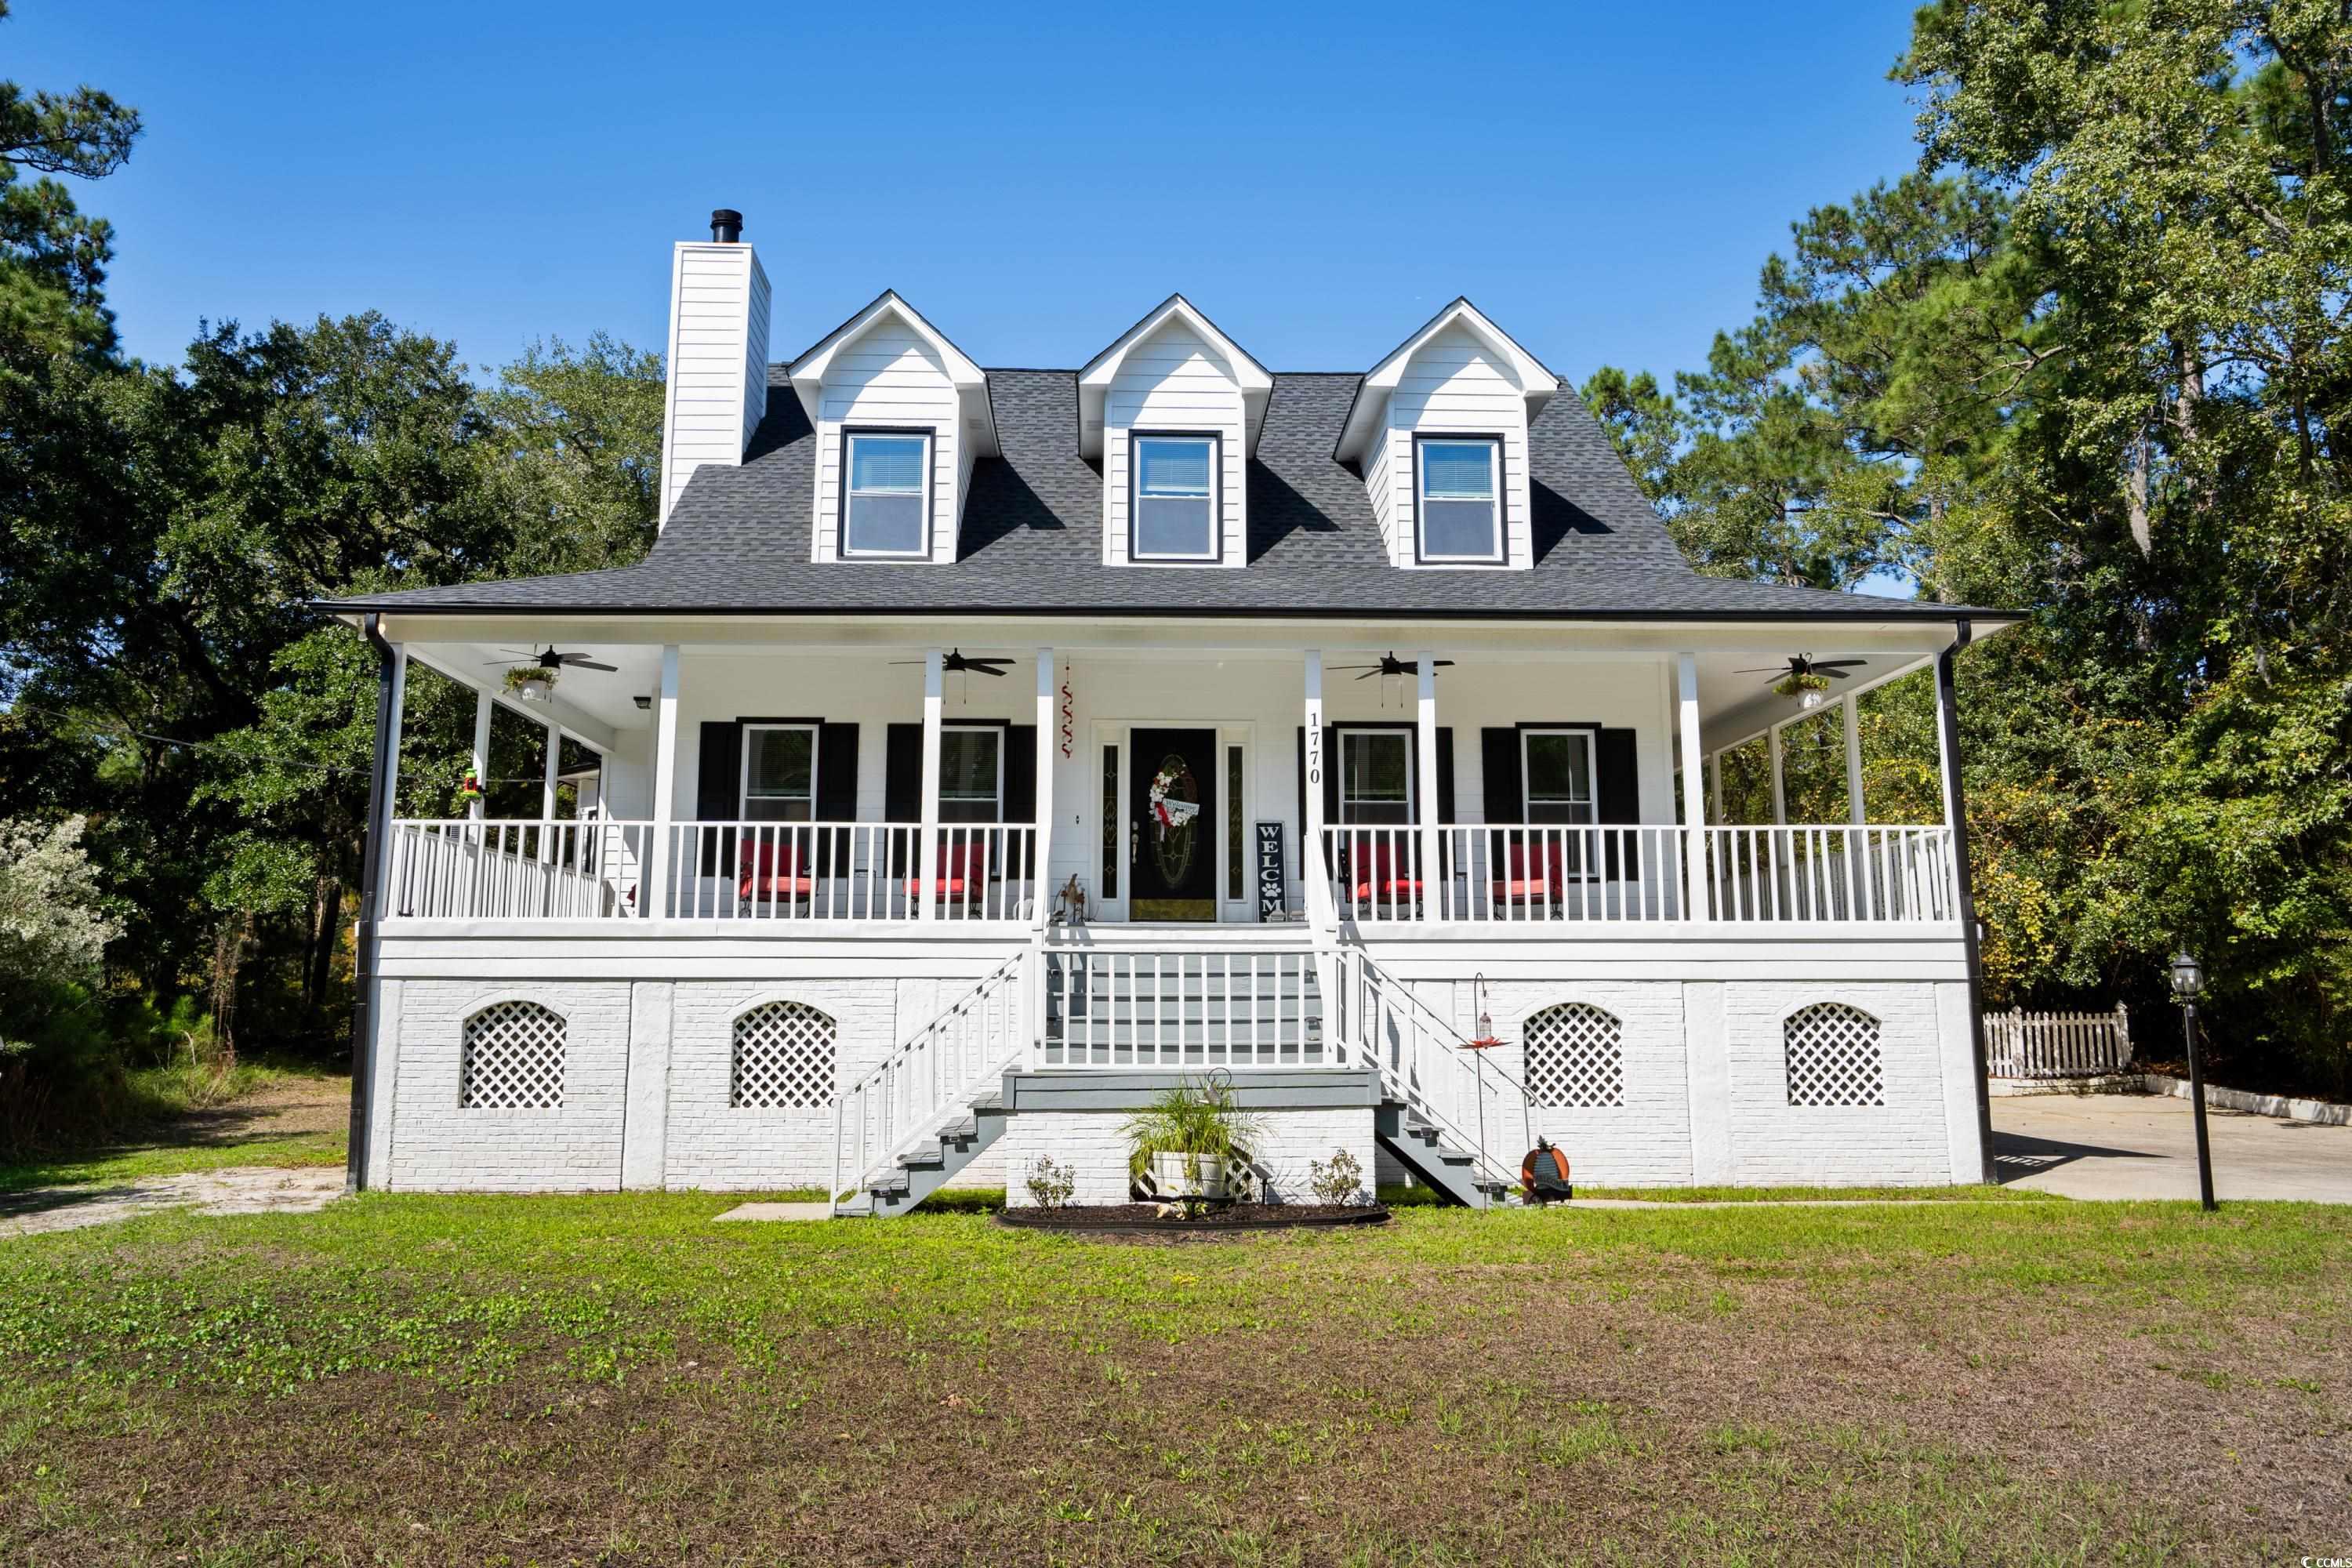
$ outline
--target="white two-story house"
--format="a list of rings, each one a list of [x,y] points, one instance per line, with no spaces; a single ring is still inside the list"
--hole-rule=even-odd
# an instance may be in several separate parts
[[[845,1213],[903,1213],[949,1179],[1002,1174],[1015,1205],[1039,1156],[1076,1169],[1078,1202],[1126,1202],[1125,1114],[1174,1078],[1223,1071],[1262,1119],[1259,1173],[1281,1194],[1336,1148],[1471,1202],[1547,1135],[1586,1183],[1944,1184],[1984,1179],[1987,1150],[1971,910],[1952,743],[1950,654],[2008,614],[1721,579],[1692,572],[1579,398],[1504,326],[1457,299],[1362,370],[1275,373],[1181,295],[1152,307],[1076,369],[983,369],[912,303],[887,291],[784,363],[770,362],[770,282],[735,214],[715,214],[713,238],[675,247],[660,541],[637,566],[336,601],[383,661],[371,872],[362,921],[353,1179],[391,1189],[826,1188]],[[478,692],[478,752],[501,703],[550,736],[546,807],[530,821],[404,816],[396,748],[407,671],[420,665]],[[1795,658],[1845,707],[1852,821],[1731,827],[1710,818],[1709,763],[1797,717],[1823,694],[1774,689]],[[1853,694],[1933,663],[1943,699],[1945,826],[1872,826],[1863,808]],[[556,815],[558,737],[602,760],[575,815]],[[545,663],[551,683],[510,686],[508,667]]]

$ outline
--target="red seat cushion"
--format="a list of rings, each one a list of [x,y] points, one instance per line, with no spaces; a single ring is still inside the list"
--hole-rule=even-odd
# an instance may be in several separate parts
[[[747,899],[806,898],[813,890],[813,882],[800,861],[800,847],[794,842],[755,842],[747,837],[741,844],[739,864],[739,898]]]
[[[941,843],[938,856],[939,874],[932,883],[937,897],[945,900],[963,900],[970,886],[975,898],[987,883],[987,847],[984,840],[972,840],[959,846]],[[921,878],[907,878],[907,891],[911,898],[921,896]]]
[[[1399,874],[1397,847],[1384,838],[1372,844],[1367,852],[1360,852],[1354,889],[1357,901],[1362,904],[1381,904],[1418,900],[1423,892],[1422,880]]]
[[[1494,898],[1503,901],[1561,900],[1563,894],[1563,843],[1559,838],[1548,836],[1533,846],[1522,837],[1515,836],[1507,847],[1507,875],[1493,880]]]

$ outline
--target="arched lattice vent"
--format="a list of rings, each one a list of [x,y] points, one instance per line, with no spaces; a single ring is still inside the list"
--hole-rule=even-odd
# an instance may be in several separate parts
[[[460,1108],[486,1110],[559,1110],[562,1103],[566,1024],[563,1017],[541,1005],[524,1000],[494,1004],[469,1017],[464,1026],[460,1095]]]
[[[1789,1016],[1784,1024],[1788,1103],[1799,1107],[1874,1107],[1885,1104],[1879,1022],[1870,1015],[1844,1003],[1826,1002],[1806,1005]]]
[[[1528,1016],[1523,1027],[1526,1085],[1538,1106],[1549,1108],[1621,1107],[1624,1102],[1622,1026],[1618,1017],[1597,1006],[1571,1002],[1545,1008]]]
[[[837,1024],[829,1015],[801,1002],[775,1001],[745,1012],[734,1021],[730,1106],[742,1109],[811,1110],[827,1106],[835,1090],[837,1056]]]

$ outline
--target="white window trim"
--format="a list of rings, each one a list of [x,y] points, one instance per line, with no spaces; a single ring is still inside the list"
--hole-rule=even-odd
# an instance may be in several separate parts
[[[739,821],[749,822],[754,820],[749,815],[751,771],[754,750],[751,737],[756,732],[800,731],[810,736],[810,782],[808,797],[811,822],[817,820],[817,809],[821,726],[810,723],[745,723],[740,726],[738,800]],[[793,799],[793,796],[770,795],[765,799]]]
[[[901,427],[845,426],[840,432],[836,553],[843,560],[929,560],[930,553],[934,510],[935,431],[926,427]],[[919,438],[923,444],[921,533],[918,547],[904,551],[854,548],[851,542],[852,487],[854,444],[858,438],[868,437],[886,438]],[[904,491],[876,492],[897,495]]]
[[[1414,552],[1416,563],[1448,565],[1498,565],[1507,563],[1507,518],[1503,467],[1503,439],[1499,435],[1475,432],[1416,431],[1412,437],[1414,517]],[[1430,552],[1423,524],[1427,500],[1423,447],[1431,443],[1486,446],[1488,452],[1494,520],[1494,549],[1487,553],[1442,554]]]
[[[988,733],[997,737],[995,780],[993,800],[995,814],[991,822],[1000,825],[1004,822],[1006,756],[1010,742],[1010,730],[1003,725],[969,723],[942,723],[941,733],[955,732]],[[947,803],[944,794],[945,772],[942,766],[940,780],[942,794],[934,807],[943,810]],[[947,824],[942,816],[943,826],[982,826],[975,823]]]
[[[1129,561],[1143,564],[1214,564],[1223,559],[1223,432],[1154,428],[1129,430],[1127,552]],[[1208,528],[1209,549],[1203,553],[1149,552],[1139,550],[1140,443],[1155,440],[1205,442],[1209,447]]]
[[[1532,826],[1535,803],[1533,794],[1528,743],[1531,738],[1541,736],[1559,736],[1575,739],[1582,745],[1587,763],[1588,797],[1583,803],[1587,816],[1581,824],[1552,824],[1544,826],[1596,826],[1598,806],[1597,732],[1591,729],[1560,726],[1522,728],[1519,732],[1520,797],[1522,816]]]
[[[1415,768],[1415,742],[1413,731],[1398,729],[1342,726],[1337,727],[1339,753],[1338,804],[1341,826],[1398,827],[1419,824]],[[1406,820],[1404,824],[1362,824],[1349,821],[1350,800],[1348,792],[1347,746],[1357,740],[1385,739],[1402,744],[1405,755],[1404,772]],[[1380,802],[1372,804],[1388,805],[1392,803]]]

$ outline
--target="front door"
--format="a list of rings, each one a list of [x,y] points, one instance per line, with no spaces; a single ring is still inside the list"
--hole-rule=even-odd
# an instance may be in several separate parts
[[[1130,919],[1140,921],[1213,921],[1217,918],[1216,784],[1217,733],[1213,729],[1135,729],[1131,733],[1129,834]]]

